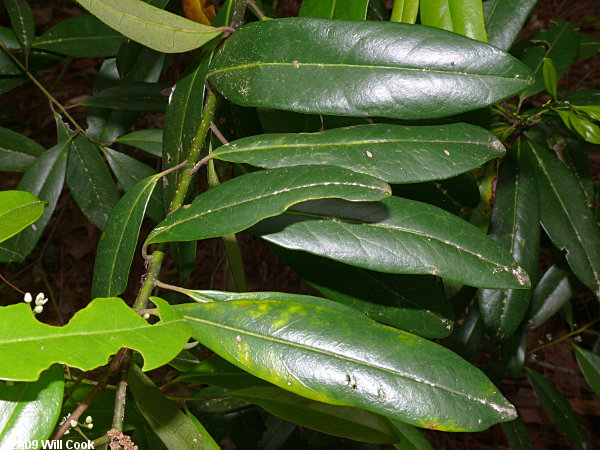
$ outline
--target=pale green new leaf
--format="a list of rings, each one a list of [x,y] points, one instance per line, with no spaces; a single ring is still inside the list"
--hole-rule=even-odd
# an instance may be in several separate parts
[[[480,166],[491,159],[504,156],[505,150],[500,141],[484,129],[466,124],[460,123],[434,126],[407,126],[383,124],[362,125],[335,129],[314,133],[289,133],[266,134],[239,139],[216,149],[212,154],[214,158],[237,163],[246,163],[265,168],[274,168],[301,165],[320,165],[325,164],[337,166],[376,177],[390,183],[409,183],[449,178]]]
[[[146,242],[150,243],[197,240],[220,236],[241,231],[255,224],[262,219],[282,213],[291,205],[311,199],[335,197],[353,201],[373,201],[388,197],[391,193],[390,187],[382,181],[370,176],[331,166],[297,166],[289,168],[273,169],[246,174],[223,183],[198,196],[189,207],[185,206],[170,215],[151,232]]]
[[[365,20],[369,1],[370,0],[303,0],[300,8],[299,16],[304,17],[308,17],[328,19],[355,20]]]
[[[93,300],[86,308],[76,313],[67,325],[60,327],[51,326],[38,321],[32,313],[30,305],[22,303],[0,308],[0,378],[19,381],[35,381],[43,370],[58,362],[86,371],[106,364],[110,356],[123,347],[134,349],[144,356],[144,370],[150,370],[164,365],[179,353],[189,338],[190,330],[179,314],[175,311],[162,299],[151,299],[158,306],[158,314],[162,320],[152,326],[119,298],[102,298]]]
[[[182,17],[155,7],[141,0],[76,0],[79,4],[107,25],[133,40],[162,53],[180,53],[196,49],[223,32],[215,28],[197,23]]]
[[[346,314],[321,305],[275,300],[243,300],[176,306],[192,328],[193,337],[233,364],[282,388],[311,399],[335,405],[353,406],[418,426],[457,431],[482,430],[495,423],[513,419],[517,413],[483,373],[443,347],[419,337],[377,323],[355,314]]]
[[[14,191],[4,191],[0,192],[0,242],[5,241],[36,221],[43,213],[45,203],[33,195],[28,192]]]
[[[483,8],[481,0],[424,0],[420,2],[420,16],[422,24],[455,32],[476,40],[487,42],[487,35],[484,23]]]
[[[32,382],[24,382],[11,385],[0,383],[0,449],[16,449],[23,448],[23,444],[27,442],[39,442],[49,438],[60,415],[64,389],[64,379],[63,366],[56,364],[41,374],[39,380]]]

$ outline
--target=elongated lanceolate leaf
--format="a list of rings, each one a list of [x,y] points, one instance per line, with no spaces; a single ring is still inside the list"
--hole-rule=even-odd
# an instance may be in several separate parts
[[[47,50],[75,57],[107,57],[116,55],[120,45],[124,40],[123,36],[99,21],[95,17],[87,16],[82,16],[78,17],[72,17],[62,21],[34,40],[32,47]]]
[[[364,442],[379,443],[390,443],[397,442],[398,438],[396,432],[387,419],[365,410],[344,406],[326,404],[300,396],[274,386],[267,386],[263,387],[254,387],[231,391],[228,395],[260,406],[270,413],[287,421],[331,435]]]
[[[385,183],[373,177],[330,166],[296,166],[298,167],[275,169],[251,173],[235,178],[213,188],[197,197],[189,207],[184,207],[170,215],[156,227],[147,239],[147,243],[196,240],[220,236],[241,231],[253,225],[262,219],[280,214],[293,204],[311,199],[333,197],[354,201],[370,201],[379,200],[390,195],[390,187]]]
[[[391,423],[394,429],[402,439],[393,446],[398,450],[435,450],[423,435],[420,430],[410,425],[398,421],[392,420]]]
[[[590,351],[574,345],[573,347],[578,364],[586,380],[596,396],[600,397],[600,356]]]
[[[0,170],[8,172],[14,171],[17,172],[22,172],[26,171],[36,158],[42,155],[46,150],[34,141],[20,134],[5,128],[0,127]]]
[[[513,147],[501,166],[497,185],[493,211],[489,233],[491,237],[510,252],[518,263],[533,277],[537,271],[540,234],[540,208],[533,168],[525,155],[520,140]],[[501,340],[508,338],[517,330],[528,309],[532,289],[488,290],[479,290],[479,308],[483,322],[492,335]]]
[[[531,73],[528,68],[511,56],[491,46],[445,31],[419,25],[365,21],[337,21],[302,18],[259,21],[246,25],[227,40],[213,59],[209,73],[209,82],[232,102],[247,106],[264,106],[303,112],[352,116],[378,116],[406,119],[442,117],[486,106],[520,92],[531,84]]]
[[[525,423],[521,417],[519,417],[513,421],[501,424],[505,436],[509,444],[511,449],[528,450],[533,450],[533,446]]]
[[[529,14],[537,2],[537,0],[488,0],[483,2],[485,22],[488,38],[488,42],[503,50],[508,51],[521,30]]]
[[[482,2],[478,0],[424,0],[420,2],[420,18],[422,24],[451,31],[479,41],[487,42],[487,36],[484,21]]]
[[[322,306],[275,300],[253,300],[176,306],[191,326],[193,336],[225,359],[251,373],[291,392],[325,403],[357,407],[421,427],[459,431],[486,429],[494,423],[513,419],[516,413],[483,373],[448,350],[424,339],[377,323],[364,318],[340,313]]]
[[[529,317],[525,325],[526,330],[533,330],[544,323],[561,309],[574,295],[576,291],[576,283],[571,272],[567,266],[565,261],[563,260],[552,265],[544,274],[536,286],[534,290],[528,314]]]
[[[133,132],[118,138],[116,142],[124,144],[141,149],[157,157],[161,157],[162,153],[163,133],[163,129],[146,129]]]
[[[457,124],[433,126],[407,126],[380,124],[373,124],[329,130],[317,133],[283,134],[269,134],[243,138],[218,148],[212,153],[215,158],[235,162],[241,162],[267,168],[283,167],[306,164],[330,164],[374,176],[390,183],[406,183],[448,178],[478,167],[489,160],[503,155],[505,150],[501,143],[490,133],[480,128],[466,124]]]
[[[345,0],[341,1],[335,0],[303,0],[299,14],[302,17],[309,17],[327,19],[358,20],[364,20],[366,16],[369,0]]]
[[[418,15],[419,9],[419,0],[395,0],[393,6],[390,21],[395,22],[411,23],[414,24]]]
[[[443,292],[432,277],[424,276],[385,274],[341,263],[302,252],[286,250],[280,247],[274,247],[275,253],[293,269],[307,283],[335,302],[347,305],[360,311],[373,320],[428,338],[444,338],[452,331],[454,314]]]
[[[36,221],[43,213],[45,202],[41,201],[33,195],[26,191],[0,191],[0,242],[5,241]]]
[[[321,200],[298,205],[282,215],[263,221],[251,229],[265,239],[286,248],[302,250],[360,267],[388,273],[434,274],[460,283],[489,288],[524,288],[529,286],[529,279],[526,272],[515,262],[508,252],[474,226],[445,211],[430,205],[397,197],[393,197],[379,202],[352,204],[338,200]]]
[[[87,371],[107,363],[109,357],[124,346],[139,351],[144,357],[144,369],[149,370],[162,366],[179,353],[189,338],[189,328],[178,313],[171,308],[165,301],[160,299],[152,300],[157,305],[161,319],[158,323],[151,325],[118,298],[102,298],[93,300],[88,306],[75,314],[68,324],[62,327],[56,327],[44,324],[36,320],[28,304],[22,303],[0,308],[0,378],[21,381],[35,381],[41,372],[52,364],[58,362]]]
[[[64,380],[63,365],[54,365],[42,374],[36,382],[18,383],[10,386],[0,382],[0,448],[7,449],[14,449],[23,448],[25,442],[39,442],[48,439],[55,426],[60,414],[64,388]]]
[[[527,141],[529,150],[535,161],[537,182],[540,196],[541,212],[541,223],[549,237],[558,248],[566,250],[566,259],[574,273],[595,295],[600,296],[600,230],[591,210],[586,203],[585,195],[576,179],[551,151],[532,141]]]
[[[219,447],[205,429],[197,422],[193,421],[177,408],[142,371],[136,364],[129,372],[128,383],[137,405],[146,420],[161,440],[169,449],[188,450],[218,450]]]
[[[12,238],[0,244],[0,262],[13,261],[21,262],[36,245],[53,213],[64,184],[68,153],[70,146],[70,141],[65,141],[48,150],[33,163],[24,175],[17,187],[18,190],[30,192],[41,200],[47,202],[44,212],[35,224]]]
[[[102,158],[99,153],[99,148],[83,136],[77,136],[72,143],[67,166],[66,179],[73,197],[81,210],[91,222],[99,228],[103,229],[112,209],[119,199],[118,191]]]
[[[137,82],[135,83],[129,83],[123,86],[116,86],[101,91],[85,100],[80,104],[84,105],[119,110],[150,112],[164,112],[168,103],[168,97],[162,94],[163,90],[167,88],[167,85],[158,83],[147,83]]]
[[[588,438],[587,433],[582,423],[580,418],[574,410],[569,402],[560,392],[553,383],[548,380],[538,373],[526,367],[527,376],[540,402],[545,410],[560,430],[564,432],[571,441],[584,448]]]
[[[92,288],[92,297],[106,297],[119,295],[124,292],[127,286],[128,278],[143,218],[151,196],[159,179],[151,176],[141,181],[126,193],[112,210],[99,243],[96,258]]]
[[[162,53],[177,53],[189,51],[199,47],[221,33],[221,32],[212,27],[200,24],[148,4],[140,0],[76,0],[79,4],[107,25],[133,40]]]
[[[8,13],[12,27],[14,30],[21,47],[27,55],[31,46],[32,41],[35,35],[35,22],[31,8],[27,0],[4,0],[4,4]]]

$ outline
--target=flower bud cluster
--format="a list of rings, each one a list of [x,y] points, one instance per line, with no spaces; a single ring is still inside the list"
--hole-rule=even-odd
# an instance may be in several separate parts
[[[34,303],[33,312],[35,314],[39,314],[43,312],[43,306],[47,303],[48,299],[44,293],[39,293],[34,300],[31,293],[27,292],[24,296],[24,302],[29,304]]]

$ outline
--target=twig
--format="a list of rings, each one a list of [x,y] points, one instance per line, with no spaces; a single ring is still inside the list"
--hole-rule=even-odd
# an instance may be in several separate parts
[[[264,14],[253,0],[248,0],[248,4],[253,10],[260,20],[264,20],[269,18]]]
[[[7,279],[1,274],[0,275],[0,279],[5,282],[5,283],[16,291],[23,295],[26,293],[14,285]]]
[[[210,128],[213,133],[217,138],[223,145],[227,145],[229,142],[220,131],[214,122],[210,124]]]
[[[558,343],[566,340],[572,337],[581,333],[592,326],[599,322],[600,322],[600,316],[586,325],[563,336],[562,337],[548,343],[539,346],[527,352],[528,355],[539,351],[547,347]]]

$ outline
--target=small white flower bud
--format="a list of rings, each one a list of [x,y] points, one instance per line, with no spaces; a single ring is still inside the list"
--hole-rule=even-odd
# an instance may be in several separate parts
[[[33,299],[31,293],[27,292],[24,296],[24,302],[29,303],[31,303]]]
[[[85,423],[92,423],[93,420],[91,416],[88,415],[85,419]]]
[[[149,313],[145,313],[142,317],[146,320],[150,318],[150,314]]]
[[[40,292],[36,297],[36,302],[45,298],[45,294]]]
[[[36,314],[39,314],[43,312],[43,306],[39,305],[38,305],[33,308],[33,312]]]
[[[66,435],[70,433],[70,431],[68,428],[64,433],[64,435]]]
[[[88,429],[92,429],[94,425],[92,424],[94,423],[89,423],[86,425]]]
[[[76,427],[78,424],[79,423],[75,420],[71,420],[70,422],[70,426],[72,427]]]

